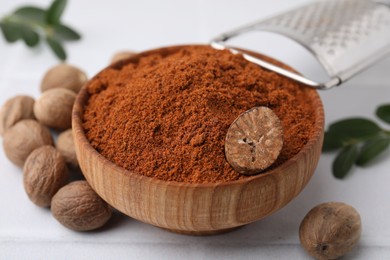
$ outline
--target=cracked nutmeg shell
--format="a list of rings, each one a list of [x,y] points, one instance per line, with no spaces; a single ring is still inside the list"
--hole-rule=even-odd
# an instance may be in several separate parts
[[[283,146],[283,128],[279,119],[272,110],[266,107],[255,107],[239,115],[228,129],[225,141],[225,152],[226,158],[230,165],[238,172],[242,174],[249,175],[257,174],[270,166],[275,162],[279,155]]]

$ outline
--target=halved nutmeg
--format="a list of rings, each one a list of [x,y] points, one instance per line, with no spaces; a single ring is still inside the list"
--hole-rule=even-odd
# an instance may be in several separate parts
[[[228,130],[225,141],[225,152],[226,158],[230,165],[238,172],[242,174],[249,175],[257,174],[270,166],[275,162],[279,155],[283,146],[283,127],[277,115],[270,109],[266,107],[254,107],[238,116],[231,125]]]

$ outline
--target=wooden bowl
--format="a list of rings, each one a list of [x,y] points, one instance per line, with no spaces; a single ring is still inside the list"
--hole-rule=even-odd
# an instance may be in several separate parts
[[[95,150],[86,138],[82,125],[82,116],[89,97],[85,85],[78,95],[73,112],[73,130],[78,160],[83,173],[88,182],[97,193],[114,208],[135,219],[172,231],[180,233],[202,235],[220,233],[259,220],[283,207],[301,192],[313,174],[319,159],[322,147],[324,126],[324,115],[322,103],[316,91],[310,92],[310,98],[307,102],[312,102],[315,112],[316,121],[314,134],[298,154],[280,166],[266,173],[235,181],[211,184],[190,184],[165,181],[143,176],[120,167],[109,161]],[[110,66],[116,66],[137,61],[140,57],[158,53],[165,55],[176,51],[183,46],[166,47],[141,53],[133,57]]]

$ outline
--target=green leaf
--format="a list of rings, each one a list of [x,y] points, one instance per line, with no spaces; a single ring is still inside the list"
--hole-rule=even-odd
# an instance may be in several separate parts
[[[37,34],[34,30],[27,26],[21,26],[21,31],[22,37],[27,46],[32,47],[36,46],[39,42],[39,38],[40,40],[38,33]]]
[[[343,179],[347,174],[350,170],[354,164],[357,158],[359,153],[357,144],[355,144],[343,148],[337,156],[334,162],[333,163],[333,174],[336,178],[341,179]]]
[[[387,105],[383,105],[377,108],[376,113],[377,116],[384,121],[388,123],[390,123],[390,104],[385,104]]]
[[[335,150],[341,148],[343,145],[343,137],[342,135],[338,135],[337,132],[333,132],[327,131],[324,136],[324,141],[322,150],[323,152],[327,152]]]
[[[27,20],[43,23],[45,21],[46,11],[40,8],[39,8],[32,6],[26,6],[24,7],[18,8],[18,9],[14,11],[13,15],[15,15],[22,19]]]
[[[62,60],[66,60],[66,53],[62,45],[59,41],[54,38],[50,37],[47,37],[46,40],[48,44],[57,57]]]
[[[59,24],[60,20],[67,3],[67,0],[54,0],[49,8],[46,13],[46,19],[45,19],[48,24]]]
[[[16,25],[12,23],[3,21],[4,22],[0,22],[0,27],[7,42],[12,43],[22,38],[22,36],[20,28]]]
[[[66,40],[78,40],[81,38],[80,34],[79,34],[71,28],[65,25],[59,24],[53,26],[53,31],[56,38]]]
[[[0,23],[1,28],[5,37],[8,42],[14,42],[18,40],[19,39],[23,39],[26,44],[26,45],[31,47],[36,46],[39,42],[39,37],[38,33],[34,31],[34,29],[29,26],[29,25],[21,23],[9,22],[4,22]]]
[[[53,0],[47,10],[33,6],[23,6],[17,9],[12,13],[0,20],[0,29],[6,40],[11,43],[21,40],[25,42],[28,47],[33,47],[40,43],[39,42],[41,37],[46,40],[49,46],[58,58],[65,60],[67,56],[62,44],[62,41],[69,40],[78,40],[81,38],[80,34],[73,29],[65,25],[61,24],[61,17],[67,5],[67,0]]]
[[[349,140],[354,139],[363,140],[373,136],[380,132],[381,128],[374,122],[368,119],[362,118],[351,118],[336,122],[330,125],[329,132],[334,132],[345,140]]]
[[[359,166],[364,166],[366,165],[378,156],[388,148],[390,144],[390,137],[388,136],[382,136],[382,135],[374,138],[366,142],[362,147],[359,155],[357,159],[356,164]]]

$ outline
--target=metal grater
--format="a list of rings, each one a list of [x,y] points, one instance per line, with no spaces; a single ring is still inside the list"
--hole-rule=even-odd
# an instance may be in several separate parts
[[[390,53],[390,3],[385,1],[355,0],[324,0],[309,4],[282,14],[223,34],[212,40],[211,46],[217,49],[228,49],[234,53],[241,53],[246,59],[263,67],[316,89],[328,89],[341,84]],[[330,79],[326,82],[320,83],[260,59],[226,44],[227,40],[247,32],[256,31],[274,32],[293,39],[311,52],[325,69]]]

